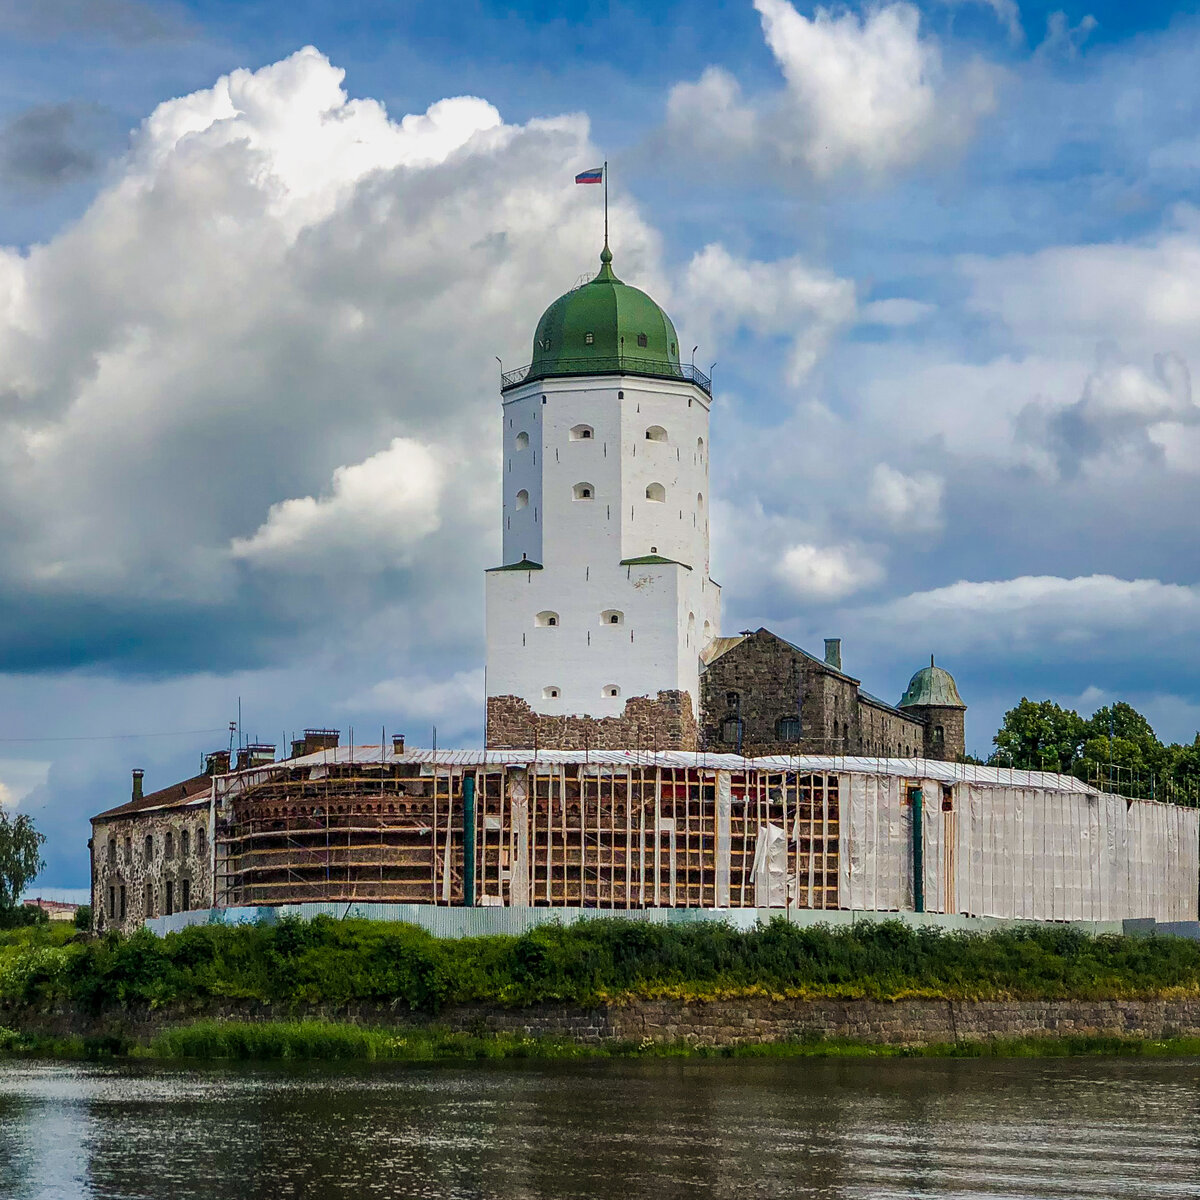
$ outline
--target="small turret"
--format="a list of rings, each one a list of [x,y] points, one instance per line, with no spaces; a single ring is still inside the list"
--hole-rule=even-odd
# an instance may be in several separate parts
[[[965,712],[967,707],[962,700],[953,677],[948,671],[937,666],[931,653],[929,666],[921,668],[912,677],[898,707],[925,722],[924,757],[944,761],[957,761],[965,755]]]

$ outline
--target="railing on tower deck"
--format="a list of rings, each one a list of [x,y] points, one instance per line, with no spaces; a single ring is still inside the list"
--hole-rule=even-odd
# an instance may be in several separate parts
[[[556,359],[548,365],[533,364],[501,373],[501,390],[506,391],[525,383],[539,379],[559,376],[621,374],[658,378],[683,380],[694,383],[711,397],[711,379],[693,364],[683,363],[678,364],[666,363],[656,359],[620,355]]]

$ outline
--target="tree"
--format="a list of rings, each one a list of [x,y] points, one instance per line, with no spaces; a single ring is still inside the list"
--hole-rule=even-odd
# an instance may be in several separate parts
[[[1147,719],[1127,703],[1118,702],[1096,711],[1086,723],[1080,768],[1076,773],[1086,779],[1107,779],[1111,770],[1113,784],[1128,794],[1141,794],[1128,789],[1149,788],[1151,776],[1162,777],[1168,768],[1171,756],[1159,739]]]
[[[1035,702],[1023,697],[1016,707],[1006,712],[1002,726],[993,739],[996,750],[989,761],[994,765],[1012,766],[1023,769],[1070,772],[1080,759],[1087,723],[1073,710],[1065,709],[1050,700]]]
[[[46,865],[39,854],[45,838],[36,828],[31,817],[26,814],[20,814],[13,818],[0,808],[0,909],[10,909],[16,906],[22,893]]]

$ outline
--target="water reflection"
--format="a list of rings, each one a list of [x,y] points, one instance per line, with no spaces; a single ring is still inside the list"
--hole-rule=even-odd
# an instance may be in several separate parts
[[[811,1197],[1192,1197],[1200,1195],[1200,1062],[1124,1061],[641,1061],[417,1067],[389,1064],[360,1068],[227,1069],[9,1064],[0,1067],[0,1196],[21,1200],[207,1198],[337,1200],[372,1197],[542,1198]]]

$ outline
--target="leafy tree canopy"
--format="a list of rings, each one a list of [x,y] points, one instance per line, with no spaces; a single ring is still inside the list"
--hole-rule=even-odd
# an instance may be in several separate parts
[[[12,818],[0,808],[0,909],[10,909],[16,906],[22,893],[45,865],[39,851],[46,838],[37,829],[31,817],[24,813]]]
[[[1190,745],[1164,745],[1145,716],[1124,701],[1100,708],[1088,718],[1048,700],[1034,701],[1024,697],[1017,706],[1009,710],[993,740],[996,749],[988,761],[993,765],[1011,766],[1023,769],[1060,771],[1088,781],[1112,779],[1113,789],[1128,795],[1158,796],[1188,803],[1200,803],[1200,732]]]

